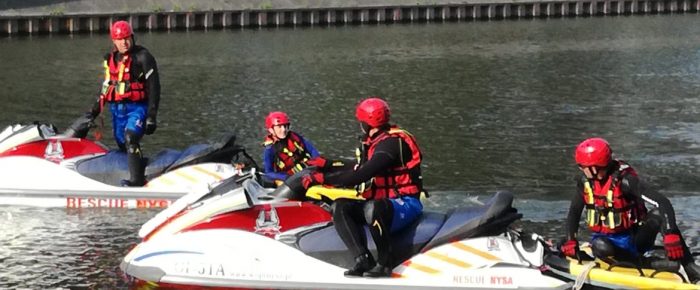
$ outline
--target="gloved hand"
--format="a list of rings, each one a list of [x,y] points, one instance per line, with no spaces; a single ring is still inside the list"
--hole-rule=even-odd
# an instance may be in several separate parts
[[[570,257],[575,258],[579,250],[578,242],[574,239],[570,239],[563,244],[561,245],[560,250],[564,255]]]
[[[679,260],[683,258],[684,254],[680,235],[676,233],[669,233],[664,236],[663,240],[665,251],[666,249],[668,260]]]
[[[305,162],[309,166],[315,166],[319,168],[320,169],[325,169],[331,164],[328,160],[321,156],[317,156],[317,157],[312,158]]]
[[[157,125],[157,121],[155,116],[148,116],[146,120],[145,129],[145,133],[146,135],[150,135],[154,133],[156,131]]]
[[[320,172],[312,172],[302,176],[302,186],[303,186],[305,190],[314,185],[323,184],[324,182],[324,177],[322,173]]]

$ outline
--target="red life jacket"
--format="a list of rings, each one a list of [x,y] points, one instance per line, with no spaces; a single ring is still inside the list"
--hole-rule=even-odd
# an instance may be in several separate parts
[[[622,176],[629,175],[635,176],[637,175],[633,168],[621,161],[617,161],[619,165],[619,169],[612,173],[605,182],[594,180],[589,180],[584,177],[584,187],[583,196],[586,207],[586,222],[591,230],[598,233],[609,234],[625,232],[632,228],[636,223],[645,217],[647,210],[643,202],[632,196],[628,196],[624,195],[620,187]]]
[[[266,146],[270,145],[275,146],[274,149],[277,154],[274,163],[275,172],[285,172],[290,176],[306,167],[306,161],[310,159],[311,157],[306,148],[303,141],[299,135],[291,131],[290,131],[285,139],[286,140],[274,140],[270,134],[265,139],[263,145]]]
[[[123,54],[120,62],[114,62],[116,51],[114,51],[109,54],[108,59],[103,62],[103,64],[105,71],[105,79],[102,90],[102,100],[109,102],[118,102],[127,100],[134,102],[138,102],[146,99],[145,88],[145,83],[137,78],[132,80],[131,69],[133,56],[132,58],[129,54]]]
[[[420,170],[422,155],[415,139],[409,132],[394,126],[388,131],[380,133],[381,135],[373,139],[367,148],[366,160],[371,159],[377,144],[386,139],[392,137],[397,137],[404,141],[409,147],[412,153],[411,158],[407,163],[402,160],[402,165],[390,169],[374,177],[371,184],[368,188],[361,191],[362,196],[366,199],[396,198],[400,195],[419,195],[422,191],[422,178]],[[402,146],[399,142],[398,146]]]

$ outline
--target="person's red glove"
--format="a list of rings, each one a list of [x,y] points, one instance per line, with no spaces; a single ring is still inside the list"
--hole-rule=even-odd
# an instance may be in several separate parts
[[[561,252],[566,256],[574,258],[579,250],[579,248],[577,240],[573,239],[571,239],[562,244],[560,248]]]
[[[684,254],[680,235],[675,233],[671,233],[664,235],[663,241],[665,250],[666,250],[667,256],[670,260],[679,260],[683,258]]]
[[[311,173],[305,174],[302,178],[302,186],[303,186],[305,190],[314,185],[321,184],[323,184],[324,180],[324,177],[322,173],[318,172],[313,172]]]
[[[326,168],[329,164],[328,160],[321,156],[317,156],[306,161],[306,164],[309,166],[314,166],[320,168],[318,169],[322,169]]]

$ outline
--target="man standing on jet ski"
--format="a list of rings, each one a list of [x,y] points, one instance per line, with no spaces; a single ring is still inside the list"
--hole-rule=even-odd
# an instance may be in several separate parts
[[[145,185],[144,167],[140,145],[140,141],[144,133],[149,135],[155,132],[157,125],[156,119],[160,98],[160,86],[158,70],[155,59],[146,48],[136,45],[131,25],[125,21],[117,21],[112,25],[110,33],[113,46],[112,50],[105,55],[103,63],[105,78],[98,98],[87,116],[90,120],[94,120],[102,111],[106,102],[110,107],[114,137],[120,149],[127,152],[127,160],[131,179],[122,181],[122,186],[141,186]]]
[[[318,171],[308,173],[302,177],[302,183],[305,189],[314,184],[327,184],[339,187],[347,187],[359,185],[358,192],[367,200],[337,199],[333,205],[333,219],[337,232],[355,258],[356,265],[344,273],[348,276],[385,277],[391,276],[391,234],[409,225],[421,215],[423,207],[420,200],[420,195],[423,190],[421,171],[421,152],[414,137],[406,131],[389,124],[390,112],[388,104],[382,99],[374,97],[363,100],[356,108],[356,115],[364,134],[359,162],[354,169],[323,173]],[[366,224],[377,247],[377,257],[376,261],[369,252],[364,230]],[[320,156],[307,162],[311,166],[318,166],[322,170],[331,168],[330,162]],[[370,183],[367,187],[361,186],[366,182]]]
[[[290,120],[286,113],[280,111],[276,111],[268,114],[265,120],[265,124],[268,134],[263,143],[264,148],[263,155],[264,174],[263,178],[266,183],[278,185],[285,181],[288,177],[300,171],[307,166],[306,162],[310,159],[319,156],[319,152],[315,148],[312,143],[299,134],[290,130]]]
[[[652,248],[657,234],[661,231],[667,256],[671,260],[680,261],[692,282],[697,282],[700,277],[700,272],[676,224],[674,210],[668,198],[657,192],[650,189],[638,176],[634,169],[624,161],[612,158],[612,151],[607,141],[601,138],[590,138],[579,144],[575,153],[575,160],[583,174],[577,184],[578,191],[574,196],[570,205],[567,221],[568,229],[568,240],[561,247],[562,252],[568,257],[575,257],[578,252],[577,234],[582,210],[586,210],[586,223],[592,232],[592,243],[593,252],[596,257],[638,261],[641,255]],[[656,207],[648,211],[645,202],[652,204]]]

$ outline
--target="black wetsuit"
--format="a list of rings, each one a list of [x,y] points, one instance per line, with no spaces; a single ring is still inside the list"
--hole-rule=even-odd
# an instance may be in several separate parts
[[[123,181],[123,185],[142,186],[145,182],[143,158],[140,147],[140,140],[144,134],[151,134],[155,130],[157,114],[160,100],[160,89],[159,74],[155,59],[146,48],[134,44],[130,49],[128,54],[132,61],[128,70],[130,82],[138,82],[143,83],[144,95],[145,100],[134,102],[127,100],[116,102],[110,102],[110,108],[112,112],[113,130],[116,142],[120,149],[127,152],[127,160],[131,179]],[[102,101],[110,101],[111,96],[104,96],[108,99],[101,100],[101,92],[89,113],[92,120],[102,111]],[[117,51],[105,54],[104,61],[110,62],[109,58],[113,56],[113,63],[121,63],[122,55]],[[145,115],[144,117],[142,107],[146,107]],[[148,127],[152,127],[150,133]]]
[[[143,82],[148,103],[148,111],[149,116],[155,117],[159,108],[160,96],[160,88],[159,73],[155,59],[147,49],[139,45],[133,45],[129,52],[129,54],[132,59],[130,70],[131,80],[137,80]],[[92,108],[91,113],[96,117],[100,112],[100,101],[99,96]],[[117,52],[118,53],[114,53],[114,62],[119,62],[121,59],[121,54]],[[111,52],[104,55],[104,59],[108,61]]]
[[[369,225],[370,232],[377,247],[377,263],[384,266],[390,266],[390,235],[394,210],[390,199],[380,199],[364,201],[341,199],[335,202],[333,206],[333,218],[337,232],[348,247],[353,257],[368,254],[366,238],[364,234],[363,225]],[[375,147],[372,158],[361,164],[356,170],[348,169],[324,174],[325,183],[340,187],[351,187],[362,183],[404,164],[412,157],[411,149],[401,138],[392,136],[380,141]],[[378,137],[381,133],[377,133],[374,137]],[[380,226],[372,226],[376,222]]]
[[[664,234],[669,233],[680,233],[676,223],[674,210],[668,198],[658,192],[653,190],[636,175],[628,174],[624,174],[620,176],[620,190],[624,195],[629,196],[639,204],[649,203],[653,205],[654,209],[649,212],[645,220],[639,222],[631,229],[634,242],[638,250],[650,249],[654,244],[656,236],[660,232]],[[584,191],[584,178],[578,178],[577,183],[577,191],[572,198],[567,219],[567,226],[568,230],[567,235],[568,239],[575,239],[578,232],[579,224],[582,212],[585,207],[585,202],[582,194]],[[692,260],[689,249],[681,237],[683,243],[685,258],[685,262]],[[607,172],[614,172],[619,170],[620,163],[616,162]],[[623,254],[620,257],[627,258],[631,258]],[[619,253],[625,251],[616,251]]]

